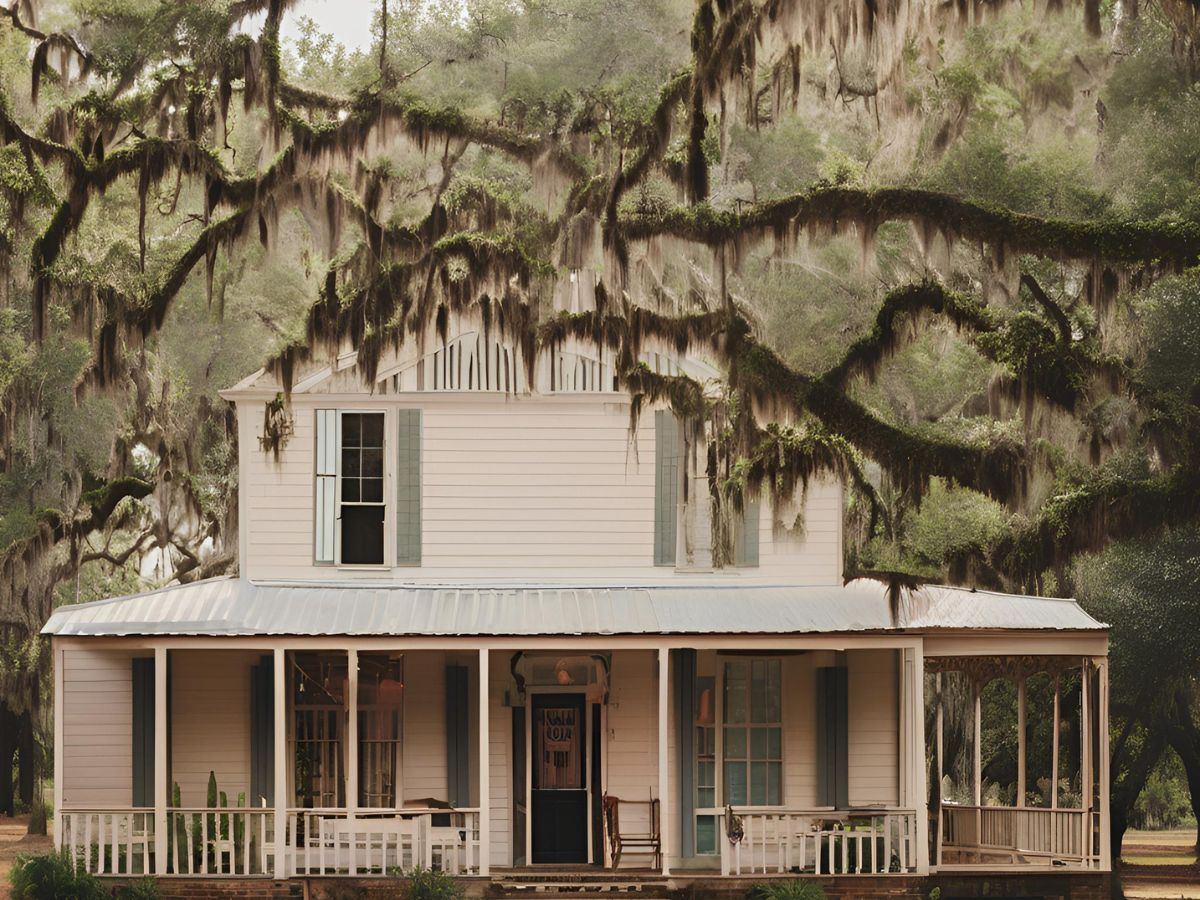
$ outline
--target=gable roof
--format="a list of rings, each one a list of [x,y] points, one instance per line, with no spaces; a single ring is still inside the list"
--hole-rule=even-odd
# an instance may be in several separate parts
[[[380,583],[254,582],[237,578],[218,578],[109,600],[59,607],[42,630],[43,634],[109,636],[153,635],[398,636],[502,636],[704,634],[835,634],[839,633],[961,630],[1096,631],[1106,629],[1074,601],[928,585],[905,594],[894,621],[884,585],[863,579],[844,586],[772,586],[713,584],[655,586],[431,585]]]

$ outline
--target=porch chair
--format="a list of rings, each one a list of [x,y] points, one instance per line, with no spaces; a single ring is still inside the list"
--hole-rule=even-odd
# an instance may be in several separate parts
[[[652,868],[661,869],[662,858],[659,799],[632,801],[605,794],[602,801],[604,827],[612,857],[611,868],[615,870],[619,867],[623,852],[628,849],[637,854],[650,855]],[[648,830],[639,832],[622,832],[620,824],[620,812],[622,807],[633,808],[645,807],[647,811]]]

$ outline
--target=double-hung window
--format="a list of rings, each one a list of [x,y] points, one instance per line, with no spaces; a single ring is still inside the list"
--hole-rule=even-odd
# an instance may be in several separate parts
[[[722,744],[724,803],[733,805],[776,806],[782,804],[782,681],[781,662],[777,659],[730,660],[725,662],[722,725]]]
[[[340,467],[338,475],[338,516],[340,523],[340,563],[350,565],[380,565],[384,563],[384,531],[385,509],[384,478],[384,412],[341,412],[340,417]]]

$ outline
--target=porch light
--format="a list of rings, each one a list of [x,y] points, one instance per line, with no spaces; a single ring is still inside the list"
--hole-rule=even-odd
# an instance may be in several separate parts
[[[564,686],[574,685],[575,681],[569,670],[567,662],[564,658],[556,661],[555,670],[555,677],[558,684]]]

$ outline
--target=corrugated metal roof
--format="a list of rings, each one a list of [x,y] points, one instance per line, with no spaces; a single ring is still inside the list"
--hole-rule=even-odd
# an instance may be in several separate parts
[[[316,636],[322,635],[447,636],[701,634],[808,634],[911,630],[1096,630],[1105,628],[1074,602],[929,585],[905,594],[894,622],[883,585],[862,579],[843,586],[773,586],[713,584],[628,587],[511,586],[312,583],[256,583],[235,578],[220,578],[114,599],[61,607],[51,616],[42,633],[62,635],[263,635]]]

